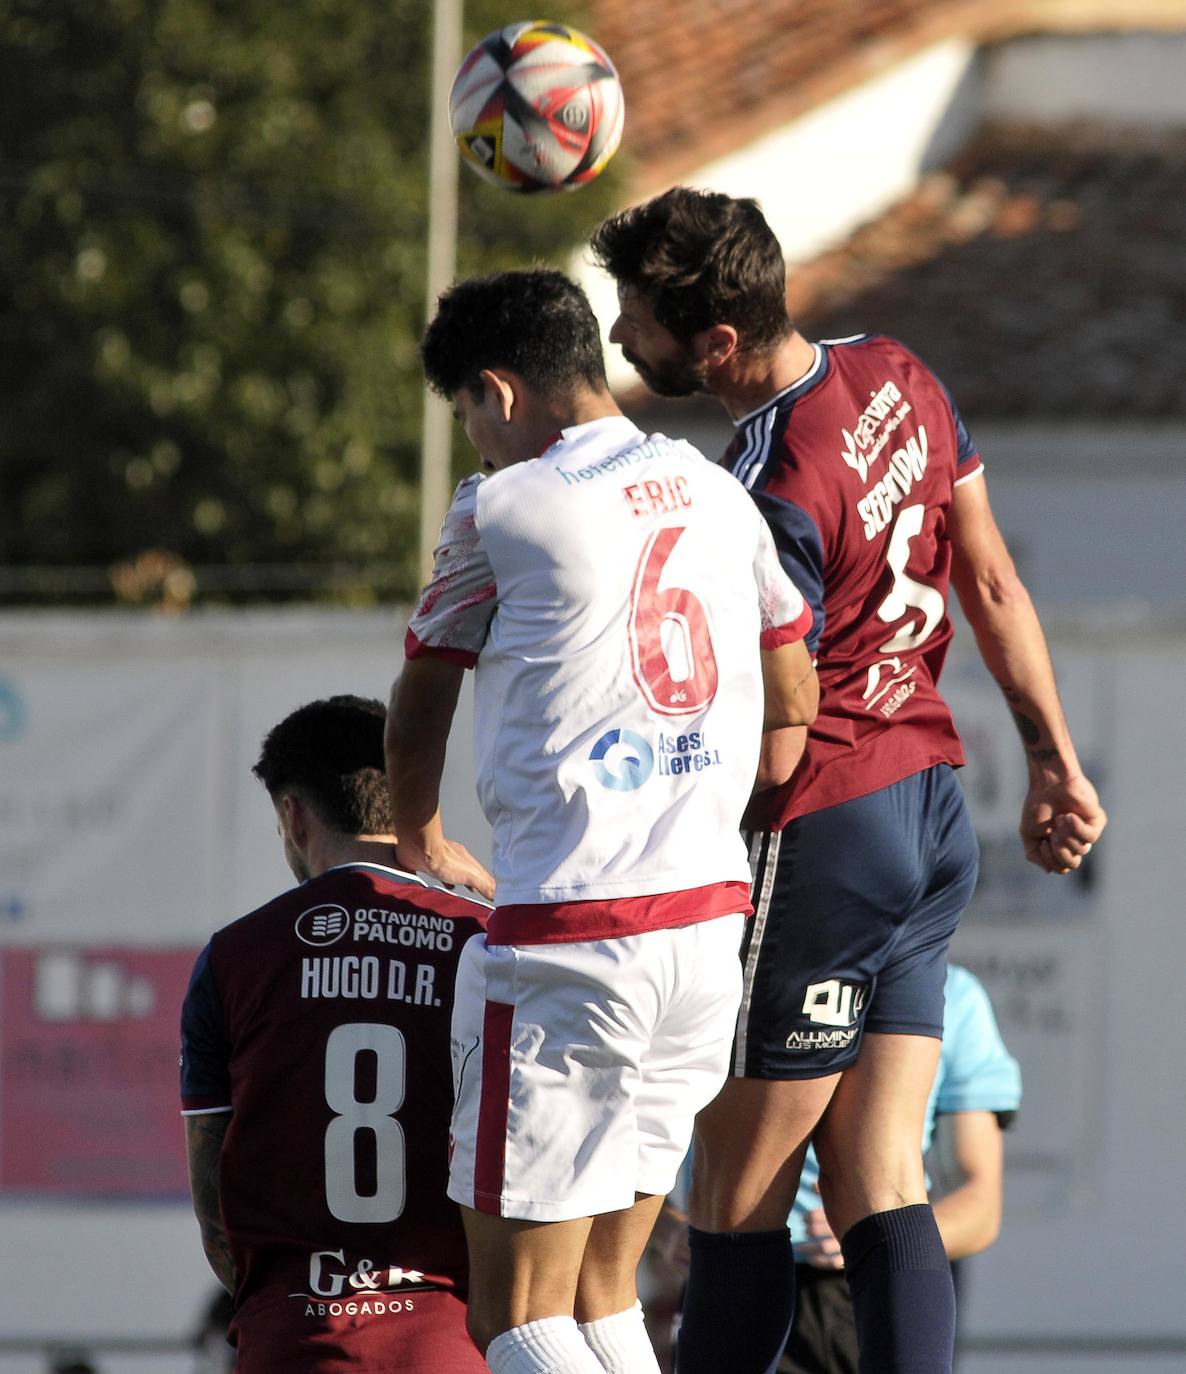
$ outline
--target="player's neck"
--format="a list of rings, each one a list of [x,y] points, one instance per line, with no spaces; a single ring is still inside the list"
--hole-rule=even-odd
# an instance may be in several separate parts
[[[795,330],[790,337],[771,352],[759,355],[748,354],[732,355],[726,365],[712,376],[710,388],[735,421],[762,407],[775,396],[803,379],[816,364],[816,347]]]
[[[557,401],[526,390],[519,393],[517,400],[520,416],[516,426],[516,456],[510,461],[519,462],[538,456],[559,439],[561,431],[596,420],[621,415],[621,411],[608,391],[582,389]]]
[[[315,877],[331,868],[352,863],[371,863],[391,867],[396,865],[394,836],[347,836],[326,832],[308,855],[308,868],[311,876]]]
[[[589,389],[576,392],[563,407],[552,408],[550,415],[553,432],[604,418],[621,415],[621,411],[609,391],[597,391]]]

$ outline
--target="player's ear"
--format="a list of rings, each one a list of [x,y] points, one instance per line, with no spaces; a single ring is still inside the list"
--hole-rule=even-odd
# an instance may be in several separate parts
[[[300,798],[289,792],[278,798],[275,804],[281,835],[299,849],[303,846],[308,832],[304,805]]]
[[[697,361],[704,362],[713,367],[719,367],[729,360],[737,351],[738,341],[737,331],[732,325],[722,323],[713,325],[692,336],[692,349]]]
[[[516,379],[512,373],[507,372],[484,369],[479,374],[484,386],[493,398],[505,421],[509,422],[517,399]]]

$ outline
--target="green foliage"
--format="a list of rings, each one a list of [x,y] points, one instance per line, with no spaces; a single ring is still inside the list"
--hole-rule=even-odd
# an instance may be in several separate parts
[[[428,0],[293,0],[284,6],[257,0],[0,0],[0,70],[5,132],[0,151],[0,349],[5,357],[6,422],[0,435],[0,564],[109,565],[156,548],[189,565],[370,565],[387,593],[407,597],[416,589],[417,480],[423,389],[415,354],[425,310],[430,19]],[[543,260],[561,265],[611,204],[614,170],[573,195],[521,198],[488,186],[461,169],[459,271],[466,274]],[[465,43],[514,18],[504,3],[469,0]],[[556,5],[551,16],[581,23],[573,6]],[[457,470],[473,462],[458,444]]]

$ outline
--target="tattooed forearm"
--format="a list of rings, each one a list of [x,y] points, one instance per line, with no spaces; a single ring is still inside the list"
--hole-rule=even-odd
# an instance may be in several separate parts
[[[1027,757],[1037,764],[1056,762],[1060,758],[1059,751],[1048,742],[1043,743],[1043,732],[1039,725],[1020,709],[1025,701],[1021,692],[996,678],[999,687],[1009,706],[1014,722],[1022,741]]]
[[[1040,732],[1035,723],[1017,710],[1012,710],[1013,719],[1027,751],[1037,745],[1041,737]]]
[[[195,1214],[199,1222],[203,1249],[216,1276],[227,1291],[233,1293],[237,1284],[229,1239],[222,1220],[219,1190],[219,1163],[222,1144],[230,1119],[229,1113],[187,1118],[187,1145],[191,1192]]]
[[[1043,764],[1058,761],[1059,751],[1050,745],[1041,745],[1042,733],[1037,725],[1020,711],[1012,709],[1013,718],[1023,743],[1027,757],[1036,763]]]
[[[233,1257],[231,1253],[229,1241],[225,1231],[220,1227],[215,1230],[202,1226],[201,1231],[204,1252],[216,1277],[227,1292],[233,1295],[236,1288],[236,1281]]]

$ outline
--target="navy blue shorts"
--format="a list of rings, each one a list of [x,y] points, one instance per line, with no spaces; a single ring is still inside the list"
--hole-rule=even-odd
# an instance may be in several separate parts
[[[734,1076],[784,1080],[820,1077],[855,1063],[864,1031],[942,1037],[946,950],[976,883],[979,848],[953,768],[940,764],[871,794],[793,819],[782,831],[749,834],[755,916],[747,925],[742,950],[744,986],[734,1049]]]

